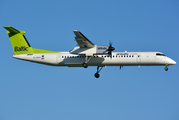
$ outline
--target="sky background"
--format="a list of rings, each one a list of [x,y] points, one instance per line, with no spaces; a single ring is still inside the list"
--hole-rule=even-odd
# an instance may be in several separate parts
[[[179,49],[179,0],[152,0],[148,1],[140,0],[92,0],[88,1],[80,0],[25,0],[1,0],[0,9],[0,39],[1,45],[0,49],[1,53],[0,64],[0,120],[120,120],[179,120],[179,68],[178,64],[169,67],[167,73],[164,69],[165,66],[153,67],[144,66],[139,68],[137,66],[133,67],[123,67],[120,71],[119,67],[104,67],[100,73],[100,79],[93,77],[97,67],[80,68],[56,67],[48,66],[19,60],[12,58],[13,52],[9,38],[3,26],[11,26],[17,29],[26,31],[25,35],[32,47],[35,48],[57,51],[69,51],[78,44],[74,40],[75,35],[72,30],[79,30],[90,40],[95,44],[100,45],[108,45],[111,40],[116,52],[122,52],[126,50],[129,52],[154,51],[162,52],[174,60],[179,64],[179,57],[178,53]]]

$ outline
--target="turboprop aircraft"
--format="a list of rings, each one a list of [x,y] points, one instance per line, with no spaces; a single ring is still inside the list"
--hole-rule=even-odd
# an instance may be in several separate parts
[[[112,46],[111,42],[109,46],[95,45],[79,31],[75,30],[73,31],[76,36],[75,39],[78,44],[78,47],[74,47],[71,51],[67,52],[60,52],[44,50],[40,49],[32,48],[24,35],[26,31],[21,31],[17,30],[10,26],[6,26],[3,28],[7,29],[7,33],[9,36],[12,46],[14,53],[13,57],[18,59],[37,63],[54,66],[59,66],[78,67],[82,67],[86,68],[89,66],[97,66],[97,71],[94,76],[99,79],[99,73],[103,67],[108,66],[120,66],[120,68],[124,66],[166,66],[164,70],[168,71],[168,66],[176,64],[176,62],[162,53],[160,52],[126,52],[128,51],[122,52],[111,52],[115,50],[116,49]]]

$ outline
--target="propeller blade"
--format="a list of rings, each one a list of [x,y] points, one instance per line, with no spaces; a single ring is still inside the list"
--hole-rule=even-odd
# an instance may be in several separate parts
[[[114,51],[115,49],[116,48],[112,47],[112,43],[111,42],[107,50],[110,55],[111,51]]]
[[[109,41],[109,46],[107,50],[109,55],[110,55],[110,56],[112,60],[112,51],[116,50],[114,49],[116,48],[112,47],[112,43],[110,42]]]
[[[108,51],[108,54],[111,55],[111,51]]]

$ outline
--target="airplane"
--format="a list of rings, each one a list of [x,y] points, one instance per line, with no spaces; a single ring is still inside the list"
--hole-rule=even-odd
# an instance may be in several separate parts
[[[80,31],[76,30],[73,31],[75,35],[75,39],[78,44],[78,46],[73,48],[71,51],[67,52],[62,52],[50,51],[41,49],[33,48],[31,46],[24,35],[26,31],[17,30],[14,28],[10,26],[5,26],[4,28],[6,29],[10,39],[14,53],[13,58],[43,64],[53,66],[59,66],[78,67],[82,67],[86,68],[89,66],[97,66],[97,72],[93,75],[97,78],[101,77],[100,76],[99,73],[102,69],[103,67],[110,66],[119,66],[120,68],[124,66],[166,66],[164,71],[168,71],[168,66],[170,65],[174,65],[177,63],[176,62],[162,53],[160,52],[126,52],[128,51],[122,52],[111,52],[115,50],[115,49],[110,42],[109,46],[97,45],[93,44],[90,40],[83,35]]]

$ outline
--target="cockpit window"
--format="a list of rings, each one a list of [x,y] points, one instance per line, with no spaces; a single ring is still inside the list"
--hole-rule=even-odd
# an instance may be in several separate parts
[[[161,53],[156,53],[157,56],[167,56]]]

